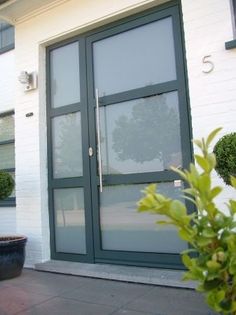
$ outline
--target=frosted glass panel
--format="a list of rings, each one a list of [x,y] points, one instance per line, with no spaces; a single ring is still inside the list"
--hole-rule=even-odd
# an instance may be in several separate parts
[[[9,116],[0,117],[0,142],[14,139],[14,115],[7,115]]]
[[[94,55],[94,65],[95,87],[99,89],[100,96],[108,95],[124,91],[147,86],[176,79],[176,70],[172,22],[171,16],[170,17],[118,34],[94,43],[93,47]]]
[[[58,107],[75,103],[80,101],[80,89],[79,66],[79,46],[78,42],[76,42],[71,44],[55,49],[51,52],[51,74],[50,72],[51,80],[51,107]]]
[[[154,223],[159,219],[163,220],[163,216],[155,215],[147,213],[137,213],[137,203],[142,195],[140,191],[144,189],[147,185],[141,184],[136,185],[124,185],[104,187],[104,191],[100,196],[101,201],[100,208],[100,219],[102,235],[102,249],[109,250],[137,251],[144,252],[173,253],[178,253],[187,248],[187,244],[179,239],[176,229],[170,226],[160,226]],[[180,188],[175,188],[173,182],[169,183],[163,183],[159,184],[159,191],[173,198],[179,198],[180,194]]]
[[[83,188],[70,188],[68,189],[58,189],[54,190],[54,206],[55,216],[56,250],[57,252],[74,253],[86,254],[85,225],[84,203]]]
[[[101,107],[100,111],[101,117],[101,142],[102,156],[103,174],[122,174],[137,173],[161,171],[170,168],[170,166],[182,166],[182,161],[180,135],[180,122],[178,104],[178,96],[177,92],[173,92],[130,101]]]
[[[82,152],[81,129],[81,118],[80,112],[59,116],[52,119],[52,130],[53,164],[53,170],[54,178],[64,178],[81,176],[83,175],[82,160]]]
[[[14,148],[14,144],[8,144],[6,145],[0,145],[0,169],[4,169],[13,168],[15,167],[15,159]]]

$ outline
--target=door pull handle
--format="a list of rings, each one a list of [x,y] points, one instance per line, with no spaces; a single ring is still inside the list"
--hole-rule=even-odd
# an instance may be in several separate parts
[[[97,142],[97,147],[98,165],[98,171],[99,179],[100,191],[102,194],[103,189],[102,176],[102,166],[101,149],[101,140],[100,125],[100,121],[99,104],[99,92],[97,88],[96,88],[95,92],[96,104],[96,124]]]

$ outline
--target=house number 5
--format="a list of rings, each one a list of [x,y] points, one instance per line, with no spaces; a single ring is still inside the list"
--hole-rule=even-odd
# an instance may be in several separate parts
[[[210,60],[208,59],[212,56],[210,55],[206,55],[208,56],[204,56],[202,59],[202,63],[204,64],[205,69],[201,71],[204,73],[209,73],[213,71],[214,69],[214,63]]]

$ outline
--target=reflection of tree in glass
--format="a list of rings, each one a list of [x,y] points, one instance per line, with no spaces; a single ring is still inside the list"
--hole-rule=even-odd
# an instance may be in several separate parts
[[[10,116],[1,117],[0,120],[0,141],[2,141],[14,139],[14,116],[12,115],[8,115]]]
[[[55,132],[55,145],[54,160],[55,164],[54,175],[58,175],[60,177],[73,177],[82,175],[82,157],[81,136],[80,117],[78,113],[76,114],[71,114],[64,116],[58,118],[57,124]]]
[[[174,164],[172,160],[180,162],[179,159],[180,152],[179,119],[177,110],[177,106],[170,106],[166,100],[166,95],[163,94],[156,96],[140,99],[137,104],[134,105],[130,116],[122,115],[116,121],[116,127],[113,132],[113,148],[120,160],[124,160],[131,159],[138,163],[142,163],[146,161],[151,161],[154,159],[158,159],[166,165]]]

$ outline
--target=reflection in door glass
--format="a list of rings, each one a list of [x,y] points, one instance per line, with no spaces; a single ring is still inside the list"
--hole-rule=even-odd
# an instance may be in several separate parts
[[[108,95],[165,82],[171,81],[176,79],[176,71],[174,41],[171,16],[128,31],[98,41],[93,44],[94,62],[95,87],[99,89],[100,96]]]
[[[83,192],[83,188],[69,188],[67,189],[54,189],[54,200],[55,218],[56,248],[57,252],[74,253],[86,254],[85,227],[84,201]]]
[[[150,172],[160,171],[168,169],[172,166],[178,167],[182,165],[182,161],[180,135],[180,123],[178,101],[178,95],[176,91],[168,93],[130,101],[101,107],[100,111],[101,121],[101,142],[102,156],[103,174],[124,174]]]
[[[128,185],[106,186],[103,192],[100,196],[101,200],[100,207],[100,220],[102,236],[102,246],[104,250],[112,250],[135,251],[146,252],[169,253],[178,253],[187,248],[187,244],[179,239],[175,228],[171,226],[163,226],[155,224],[156,221],[165,219],[165,217],[148,213],[137,213],[137,203],[141,196],[141,191],[148,185],[142,184],[136,185]],[[169,183],[160,183],[158,186],[160,192],[168,196],[176,199],[180,199],[180,188],[175,188],[173,182]]]
[[[78,41],[55,49],[51,51],[50,56],[50,67],[51,101],[51,106],[55,108],[63,106],[72,104],[80,101],[80,88],[79,65],[79,46]]]
[[[59,116],[52,118],[52,137],[53,159],[53,170],[54,178],[65,178],[81,176],[83,175],[82,160],[82,147],[81,124],[81,116],[80,112],[76,112],[78,113],[73,113]]]

